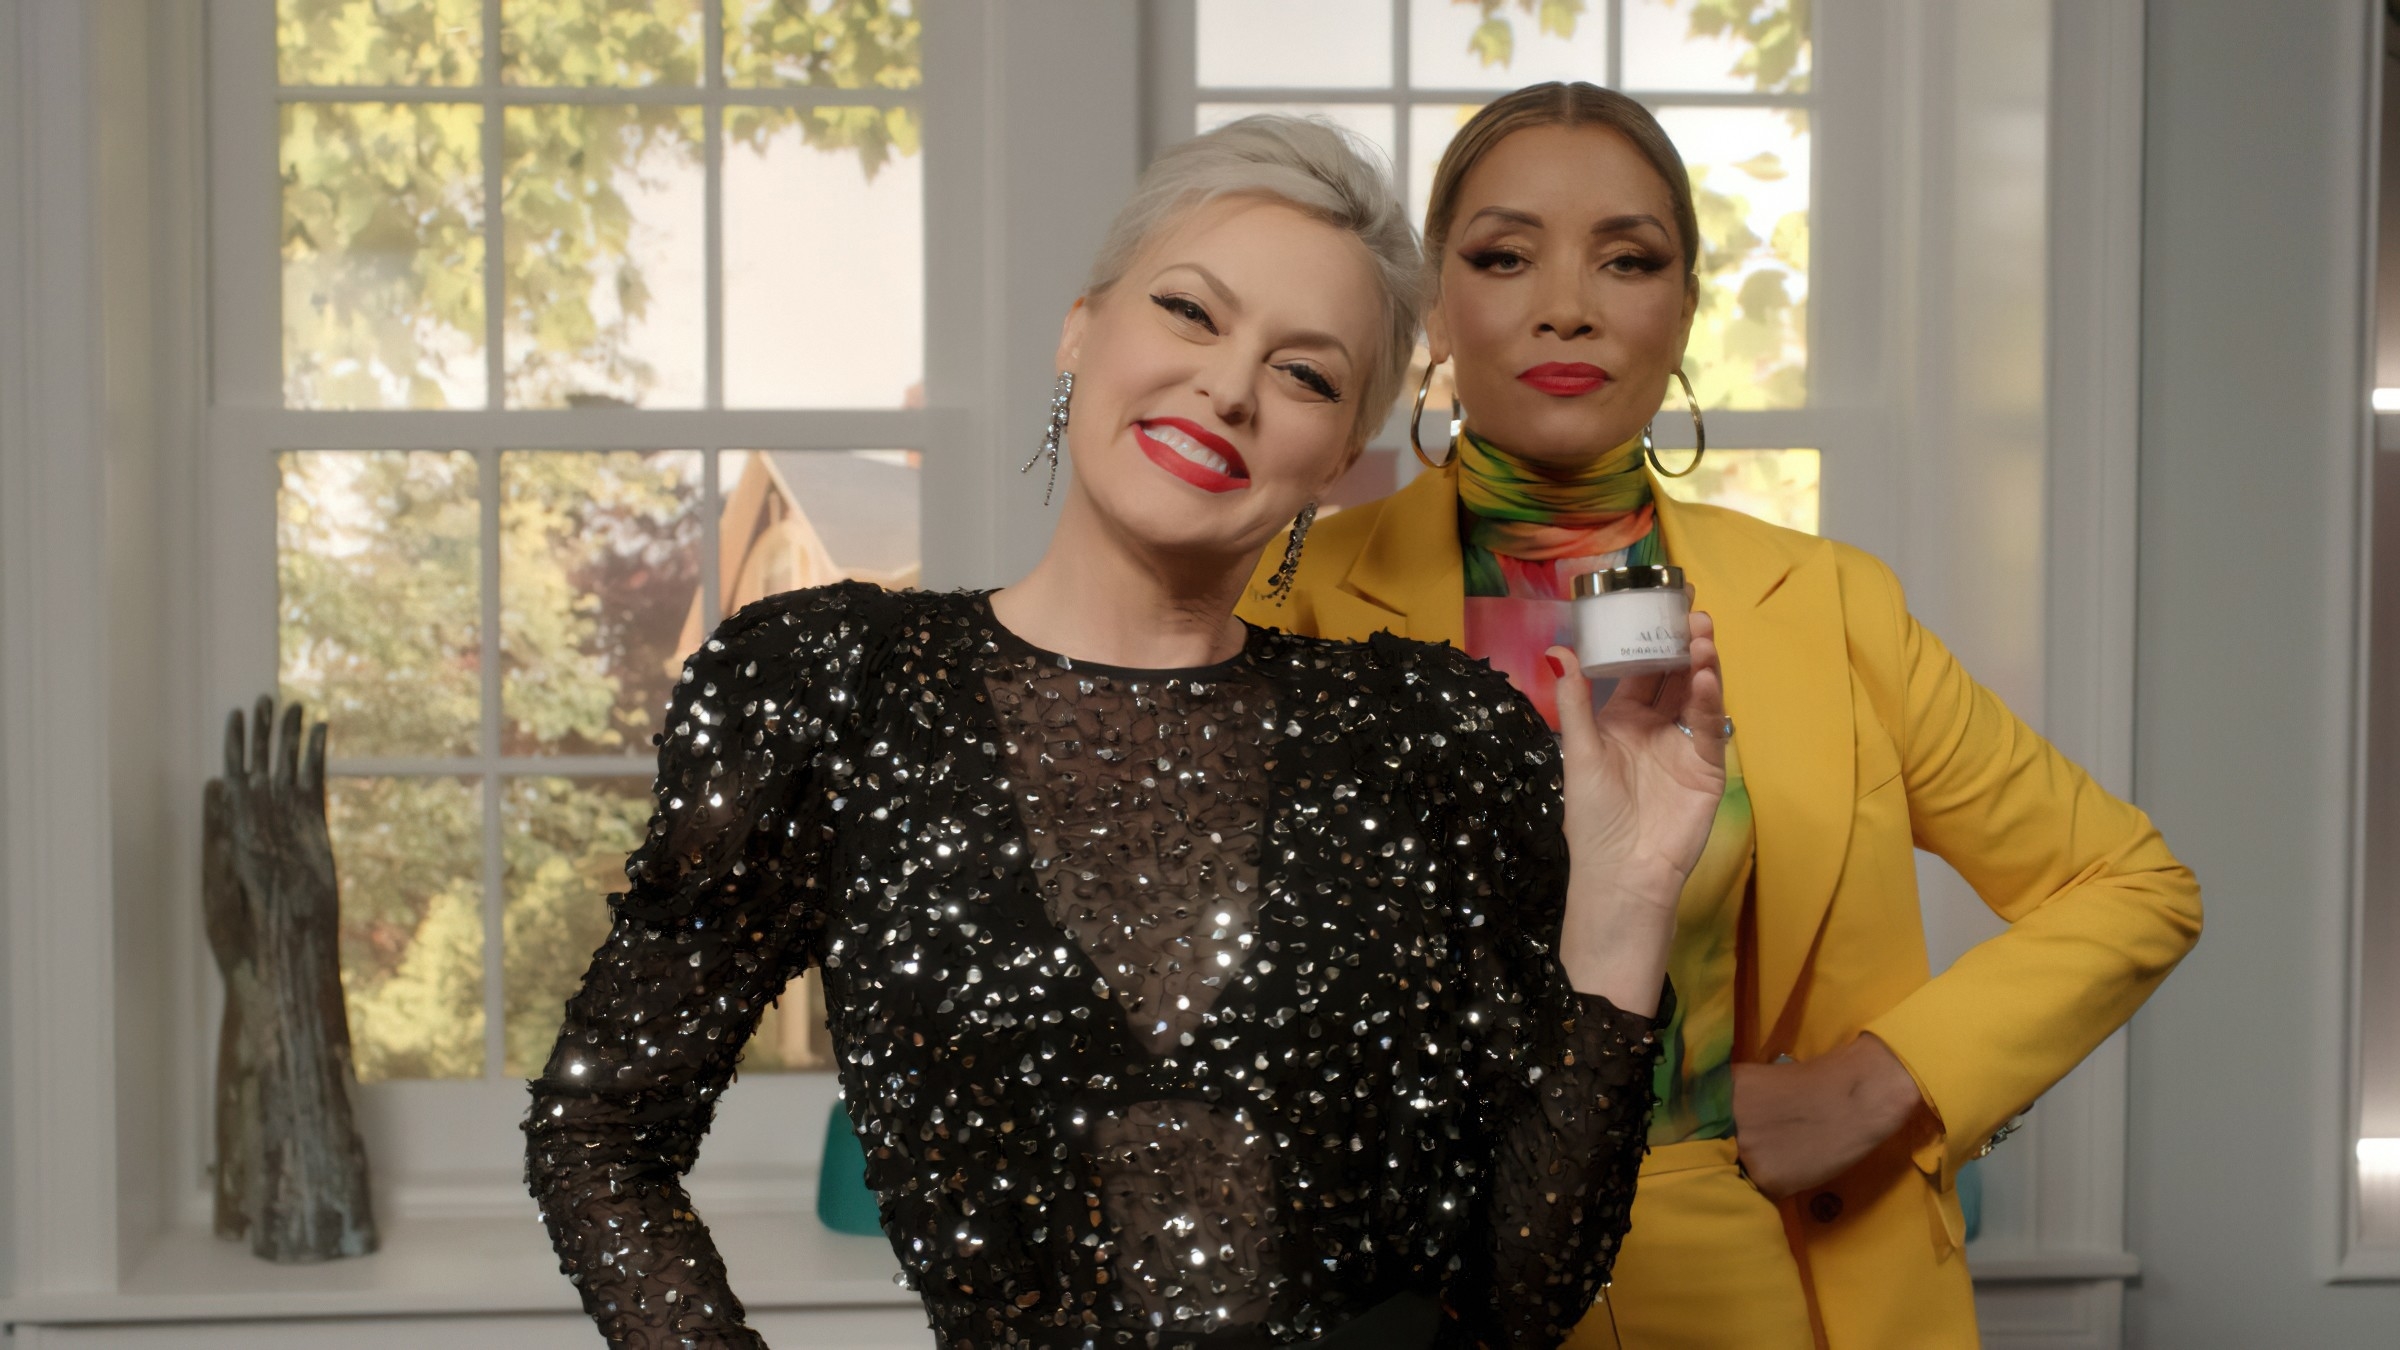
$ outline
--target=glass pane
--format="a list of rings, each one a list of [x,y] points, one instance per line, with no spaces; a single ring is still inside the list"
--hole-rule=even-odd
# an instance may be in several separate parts
[[[1704,409],[1788,408],[1807,403],[1807,294],[1810,186],[1810,138],[1805,111],[1760,108],[1668,108],[1658,116],[1687,163],[1702,231],[1702,295],[1684,361]]]
[[[700,558],[703,517],[702,455],[695,451],[646,452],[511,452],[501,456],[501,616],[504,755],[625,754],[645,757],[687,650],[682,637],[701,609]]]
[[[1285,0],[1197,0],[1197,84],[1203,88],[1372,88],[1392,83],[1392,9],[1389,0],[1309,0],[1304,5]]]
[[[283,698],[301,700],[329,722],[329,754],[335,757],[472,754],[481,722],[479,504],[475,456],[462,452],[344,452],[287,452],[279,457],[278,536],[280,683]]]
[[[283,344],[286,406],[312,408],[477,408],[485,403],[481,109],[468,104],[288,103],[281,110]]]
[[[523,85],[609,86],[697,85],[703,32],[701,0],[502,0],[502,78],[509,83]]]
[[[1411,0],[1410,82],[1418,88],[1507,90],[1551,80],[1607,84],[1607,5],[1578,0]]]
[[[2358,1241],[2361,1246],[2400,1248],[2400,1136],[2360,1136],[2355,1143],[2358,1186]]]
[[[285,85],[471,85],[481,80],[482,8],[480,0],[277,0],[278,79]]]
[[[696,407],[705,398],[705,199],[701,114],[696,108],[620,105],[543,105],[508,108],[505,114],[504,264],[508,403],[513,407]]]
[[[724,0],[724,55],[727,84],[737,87],[800,85],[833,88],[914,88],[922,83],[922,26],[914,0]]]
[[[923,189],[918,119],[912,110],[847,107],[792,109],[727,108],[723,194],[724,398],[728,407],[922,407],[924,362]]]
[[[1410,107],[1409,196],[1410,218],[1421,231],[1430,194],[1433,176],[1441,157],[1456,134],[1481,107],[1475,104],[1423,104]]]
[[[609,933],[611,918],[606,897],[625,888],[624,861],[645,836],[654,804],[647,779],[524,777],[507,779],[503,799],[503,983],[505,1075],[528,1078],[540,1071],[556,1039],[566,1001],[579,989],[593,954]]]
[[[1362,137],[1376,148],[1387,168],[1396,162],[1395,109],[1389,104],[1303,103],[1219,103],[1197,104],[1195,133],[1208,132],[1247,115],[1273,113],[1322,119]]]
[[[1747,513],[1774,524],[1812,534],[1819,533],[1820,457],[1816,449],[1744,450],[1711,449],[1694,472],[1683,478],[1659,477],[1664,491],[1677,500],[1707,503]],[[1658,453],[1672,471],[1689,461],[1689,450],[1661,447]],[[1662,422],[1684,416],[1679,393],[1671,386],[1668,406],[1661,413]]]
[[[916,586],[920,581],[919,508],[922,455],[913,451],[728,451],[720,458],[720,593],[727,613],[767,595],[851,578],[897,588]],[[697,647],[701,635],[695,628],[684,648]]]
[[[1624,0],[1624,83],[1627,88],[1706,91],[1805,92],[1810,88],[1810,0]]]
[[[482,810],[479,784],[473,779],[442,777],[329,778],[328,817],[339,877],[341,974],[359,1080],[481,1077],[485,1069],[484,926],[482,911]]]

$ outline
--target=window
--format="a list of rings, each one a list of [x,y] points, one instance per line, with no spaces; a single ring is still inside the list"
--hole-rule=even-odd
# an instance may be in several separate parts
[[[1188,13],[1192,97],[1188,109],[1161,109],[1156,120],[1166,141],[1265,110],[1323,117],[1357,133],[1381,151],[1420,224],[1438,161],[1458,128],[1493,95],[1544,80],[1583,80],[1630,92],[1652,106],[1688,163],[1703,233],[1701,304],[1685,362],[1705,411],[1806,409],[1810,402],[1810,237],[1814,136],[1813,36],[1810,0],[1326,0],[1300,7],[1269,0],[1194,0]],[[1813,533],[1819,524],[1818,450],[1751,438],[1721,418],[1710,422],[1710,455],[1695,476],[1669,484],[1674,495],[1726,504]],[[1345,500],[1389,490],[1408,470],[1405,454],[1362,461],[1365,489],[1349,484]],[[1692,444],[1673,398],[1657,424],[1662,447]],[[1448,402],[1447,373],[1436,370],[1428,408]]]
[[[539,1070],[651,811],[651,741],[681,663],[725,611],[776,591],[849,577],[916,584],[923,447],[910,411],[925,405],[921,21],[909,0],[280,0],[273,11],[276,164],[280,306],[221,340],[280,352],[273,387],[219,390],[230,401],[274,404],[236,452],[273,466],[279,687],[330,722],[329,808],[343,890],[342,973],[361,1080],[523,1078]],[[814,979],[785,1000],[747,1052],[746,1070],[827,1066]]]
[[[2356,1113],[2345,1132],[2355,1160],[2342,1239],[2345,1267],[2400,1275],[2400,846],[2400,833],[2390,826],[2400,808],[2400,774],[2393,770],[2400,744],[2400,701],[2395,701],[2395,671],[2400,669],[2400,485],[2400,15],[2382,17],[2381,154],[2377,188],[2375,386],[2371,398],[2376,434],[2367,477],[2373,494],[2369,515],[2364,730],[2364,850],[2357,925],[2358,979],[2353,1010],[2357,1078],[2348,1107]]]

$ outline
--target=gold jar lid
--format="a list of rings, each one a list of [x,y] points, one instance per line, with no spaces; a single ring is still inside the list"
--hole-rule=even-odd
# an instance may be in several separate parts
[[[1572,578],[1573,597],[1580,598],[1634,590],[1681,589],[1686,585],[1683,568],[1661,564],[1657,565],[1627,566],[1581,573]]]

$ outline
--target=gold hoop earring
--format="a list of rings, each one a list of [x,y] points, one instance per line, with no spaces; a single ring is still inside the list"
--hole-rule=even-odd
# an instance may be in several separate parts
[[[1432,377],[1439,363],[1429,362],[1414,400],[1409,428],[1409,439],[1415,455],[1426,468],[1438,471],[1447,467],[1456,454],[1454,448],[1450,457],[1438,462],[1430,456],[1420,439],[1420,424]],[[1452,415],[1450,425],[1451,442],[1453,446],[1462,426],[1463,414],[1454,395],[1452,402]]]
[[[1681,385],[1694,430],[1695,450],[1693,459],[1682,471],[1673,472],[1666,470],[1657,453],[1650,427],[1645,423],[1642,438],[1643,451],[1654,471],[1665,477],[1682,478],[1696,471],[1704,457],[1706,448],[1704,419],[1691,383],[1683,370],[1679,366],[1671,373]]]

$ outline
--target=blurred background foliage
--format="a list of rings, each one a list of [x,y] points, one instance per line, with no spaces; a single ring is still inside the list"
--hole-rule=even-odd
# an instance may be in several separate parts
[[[373,101],[375,87],[474,86],[482,80],[484,11],[480,0],[278,0],[279,73],[284,83],[324,89],[327,99],[285,103],[280,147],[286,404],[293,407],[482,407],[488,395],[484,269],[488,215],[482,104]],[[504,134],[503,328],[512,334],[510,404],[564,407],[584,366],[597,364],[602,382],[641,389],[652,373],[627,340],[654,298],[630,247],[629,192],[655,189],[676,170],[697,171],[704,144],[699,109],[650,103],[512,106]],[[699,0],[509,0],[500,8],[500,78],[510,87],[697,87],[705,49]],[[727,0],[724,81],[729,87],[913,88],[921,83],[921,23],[910,0]],[[920,153],[922,124],[911,108],[732,106],[723,116],[726,144],[763,153],[768,136],[796,122],[808,147],[855,153],[870,177],[892,159]]]
[[[481,741],[484,661],[477,461],[465,452],[287,452],[279,497],[281,693],[328,718],[336,760],[452,758],[475,754]],[[501,750],[512,756],[630,756],[640,764],[681,660],[675,647],[700,586],[701,458],[697,452],[538,452],[500,456]],[[343,977],[361,1079],[479,1076],[485,1072],[484,808],[478,779],[428,773],[333,777],[329,812],[341,871]],[[535,1069],[609,919],[600,898],[623,887],[622,861],[643,836],[652,807],[645,777],[529,776],[501,779],[502,1036],[507,1074]]]

